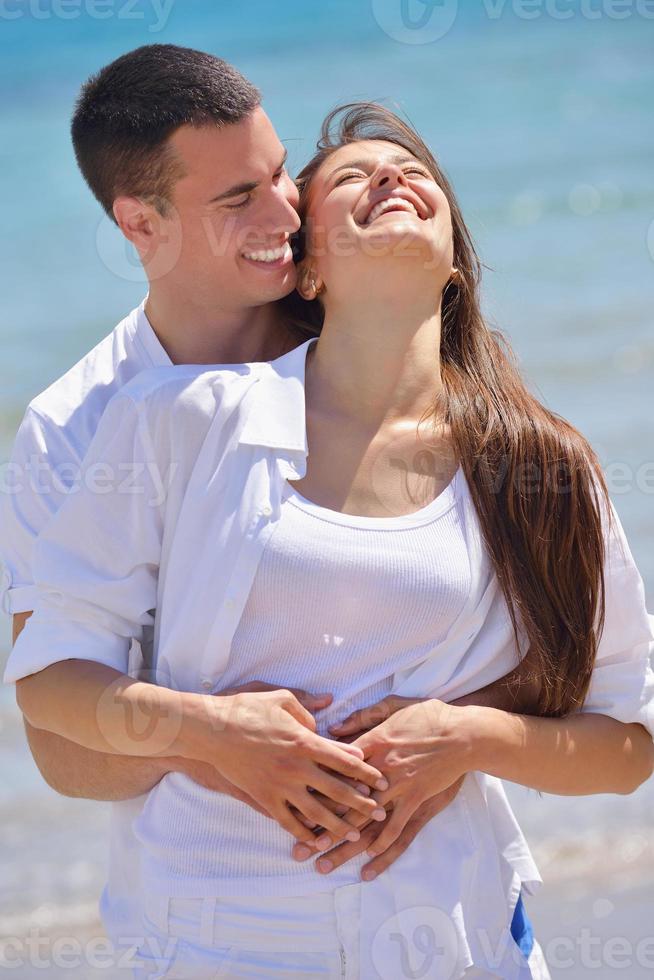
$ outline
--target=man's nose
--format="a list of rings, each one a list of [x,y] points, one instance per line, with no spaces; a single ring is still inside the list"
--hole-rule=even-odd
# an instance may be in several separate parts
[[[295,206],[295,198],[280,190],[275,196],[274,201],[269,208],[264,224],[267,232],[271,234],[278,234],[283,233],[292,234],[299,230],[301,221]]]

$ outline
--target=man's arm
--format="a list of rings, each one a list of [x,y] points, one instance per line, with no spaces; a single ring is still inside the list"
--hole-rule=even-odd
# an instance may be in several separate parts
[[[217,791],[234,793],[234,786],[222,786],[219,773],[203,763],[177,757],[160,758],[118,755],[89,749],[54,733],[35,728],[25,719],[24,723],[29,747],[36,765],[47,784],[57,792],[64,796],[102,801],[115,801],[135,798],[150,791],[169,771],[182,771],[202,784]],[[532,672],[528,654],[513,671],[489,685],[453,701],[457,705],[471,705],[495,708],[521,714],[536,714],[539,685]],[[32,612],[23,612],[13,616],[13,644],[18,638]]]
[[[29,747],[38,769],[49,786],[62,795],[101,801],[113,801],[130,799],[146,793],[156,785],[163,776],[174,768],[171,760],[160,758],[145,758],[112,755],[87,749],[56,734],[34,728],[25,720],[25,729]]]
[[[107,753],[90,749],[54,733],[36,728],[24,719],[25,730],[29,747],[36,765],[47,784],[61,795],[100,801],[117,801],[131,799],[147,793],[168,773],[173,771],[182,772],[206,788],[233,796],[260,810],[250,797],[228,781],[213,767],[201,761],[176,756],[162,757],[145,757]],[[13,615],[13,639],[15,643],[32,611]]]
[[[476,691],[452,701],[452,704],[462,706],[471,705],[485,707],[490,707],[517,714],[532,715],[538,714],[538,698],[540,690],[540,680],[528,652],[515,669],[506,675]]]
[[[186,760],[174,757],[162,758],[123,756],[91,750],[56,734],[35,728],[25,719],[24,723],[30,751],[41,774],[48,785],[64,796],[106,801],[126,800],[147,793],[167,772],[177,769],[182,769]],[[21,633],[28,618],[32,615],[31,611],[13,615],[13,643]]]
[[[85,747],[58,734],[34,727],[24,717],[24,722],[28,743],[35,762],[45,781],[57,792],[64,796],[102,801],[116,801],[134,798],[149,792],[167,772],[182,772],[202,786],[215,792],[226,794],[247,804],[264,815],[268,815],[250,795],[224,777],[215,767],[205,762],[180,756],[148,757],[107,753]],[[306,709],[315,711],[324,706],[325,697],[315,696],[301,689],[290,688]],[[235,688],[223,689],[220,694],[274,690],[276,686],[256,680]],[[32,612],[26,612],[13,616],[13,642],[15,642]]]

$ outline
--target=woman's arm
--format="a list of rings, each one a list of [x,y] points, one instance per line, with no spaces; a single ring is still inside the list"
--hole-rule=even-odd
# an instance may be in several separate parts
[[[387,775],[389,789],[372,794],[382,807],[393,804],[391,815],[366,853],[381,855],[400,838],[412,817],[425,801],[450,786],[466,772],[481,771],[547,792],[564,795],[586,795],[596,793],[632,793],[654,770],[654,745],[651,732],[639,723],[624,723],[599,714],[587,713],[561,719],[518,716],[491,708],[472,706],[453,706],[437,699],[410,699],[392,695],[375,705],[378,720],[383,709],[387,719],[355,740],[367,759]],[[352,714],[349,726],[356,730],[373,709],[366,708]],[[365,827],[364,819],[356,815],[355,826]]]
[[[542,791],[559,795],[583,795],[599,793],[629,794],[654,773],[654,742],[648,730],[640,723],[624,723],[602,714],[584,713],[556,719],[513,714],[493,708],[470,706],[460,709],[466,716],[461,716],[472,748],[468,767]]]
[[[374,705],[354,712],[341,725],[329,727],[338,738],[359,734],[353,742],[364,750],[364,757],[386,773],[391,789],[374,795],[384,805],[407,789],[416,805],[447,787],[466,772],[479,771],[557,795],[587,795],[597,793],[630,794],[654,772],[654,743],[651,732],[641,723],[626,723],[600,713],[580,712],[565,718],[543,718],[516,714],[486,706],[448,704],[438,699],[389,696]]]

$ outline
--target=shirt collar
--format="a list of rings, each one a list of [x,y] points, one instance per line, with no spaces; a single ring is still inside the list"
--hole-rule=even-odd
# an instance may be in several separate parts
[[[308,451],[306,431],[305,384],[306,358],[309,346],[319,338],[311,338],[297,347],[273,361],[258,364],[262,369],[248,395],[248,414],[239,439],[240,444],[255,445],[290,451],[306,458]]]
[[[170,366],[172,362],[167,352],[161,343],[145,313],[145,307],[149,294],[146,294],[140,305],[132,313],[133,333],[136,340],[141,346],[153,366]]]

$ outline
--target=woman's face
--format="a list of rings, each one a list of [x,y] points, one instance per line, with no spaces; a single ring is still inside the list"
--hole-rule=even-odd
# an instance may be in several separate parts
[[[348,290],[369,288],[372,283],[413,283],[422,276],[440,292],[451,273],[453,255],[451,215],[447,199],[426,165],[399,145],[385,141],[371,140],[352,143],[333,151],[311,180],[307,217],[307,266],[323,281],[328,293],[347,296]]]

